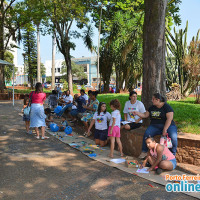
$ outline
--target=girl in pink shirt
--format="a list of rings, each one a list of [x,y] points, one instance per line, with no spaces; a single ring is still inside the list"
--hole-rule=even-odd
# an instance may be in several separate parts
[[[147,138],[146,139],[146,143],[149,150],[147,154],[147,156],[143,163],[141,167],[147,166],[146,165],[147,161],[149,162],[151,166],[148,170],[149,171],[156,169],[156,173],[159,174],[162,172],[162,169],[167,170],[171,170],[175,169],[176,165],[176,159],[175,157],[167,147],[162,145],[155,142],[154,138],[150,137],[149,137]]]

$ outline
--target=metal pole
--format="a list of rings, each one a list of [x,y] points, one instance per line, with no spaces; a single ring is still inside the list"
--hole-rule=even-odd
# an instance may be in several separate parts
[[[14,105],[14,64],[13,66],[13,107]]]
[[[22,53],[24,61],[24,83],[25,81],[25,58],[26,54],[24,53]],[[27,83],[28,85],[28,82]]]
[[[40,37],[39,24],[37,26],[37,82],[41,82],[41,73],[40,58]]]
[[[53,91],[55,87],[55,60],[56,46],[56,38],[55,33],[53,33],[52,44],[52,84],[51,84]]]
[[[102,12],[102,8],[103,4],[101,4],[100,20],[99,26],[99,30],[98,43],[98,51],[97,58],[98,56],[97,60],[98,58],[97,72],[97,91],[99,88],[99,54],[100,40],[101,25]]]

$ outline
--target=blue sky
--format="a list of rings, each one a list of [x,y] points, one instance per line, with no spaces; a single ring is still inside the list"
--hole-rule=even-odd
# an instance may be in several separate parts
[[[182,4],[180,6],[180,11],[179,13],[181,17],[182,23],[179,27],[175,28],[178,30],[180,28],[185,28],[186,22],[188,19],[188,34],[187,39],[188,45],[194,35],[195,37],[199,28],[200,30],[200,0],[182,0]],[[45,60],[51,60],[52,56],[52,40],[51,36],[47,35],[49,36],[41,36],[40,40],[41,42],[41,59],[42,63],[45,63]],[[71,51],[71,55],[76,58],[84,56],[87,57],[92,55],[87,49],[83,43],[82,39],[81,39],[72,40],[76,43],[76,47],[75,51]],[[18,50],[18,65],[23,65],[23,60],[22,55],[23,51],[23,47],[21,44],[21,49]],[[94,34],[93,39],[94,45],[96,45],[97,47],[98,39],[98,31],[94,26]],[[63,55],[57,51],[59,50],[57,48],[56,59],[63,59]]]

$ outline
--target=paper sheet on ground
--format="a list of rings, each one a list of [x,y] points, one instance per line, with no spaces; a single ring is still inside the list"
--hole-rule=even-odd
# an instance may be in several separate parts
[[[109,161],[116,163],[117,164],[125,162],[125,159],[119,158],[115,158],[117,159],[112,159]]]
[[[124,125],[127,124],[132,122],[126,121],[123,121],[120,123]]]
[[[143,169],[139,169],[135,172],[140,173],[148,173],[150,172],[146,170],[149,168],[141,168]]]

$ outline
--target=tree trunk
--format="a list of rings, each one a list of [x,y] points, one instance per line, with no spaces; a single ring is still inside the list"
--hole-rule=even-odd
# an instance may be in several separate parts
[[[52,44],[52,83],[51,84],[53,90],[55,87],[55,59],[56,45],[56,39],[55,35],[53,35]]]
[[[31,54],[30,41],[29,43],[30,39],[30,35],[28,31],[27,33],[27,38],[28,44],[27,47],[28,47],[27,51],[28,49],[27,54],[28,61],[29,75],[29,80],[31,85],[31,89],[33,89],[33,68],[31,60]]]
[[[147,110],[152,104],[151,100],[154,93],[158,92],[165,97],[166,93],[165,68],[165,17],[167,2],[167,0],[145,0],[145,11],[143,43],[143,75],[142,96],[142,100]],[[147,125],[147,123],[144,124]]]
[[[119,70],[118,72],[117,67],[115,67],[116,75],[116,93],[119,93]]]
[[[68,81],[67,79],[68,84],[68,88],[70,91],[72,96],[73,94],[73,87],[72,83],[73,85],[72,75],[72,71],[71,60],[70,55],[70,51],[67,47],[66,53],[67,51],[67,55],[65,55],[65,60],[67,68],[67,77]]]
[[[4,60],[4,24],[3,26],[4,22],[3,16],[2,18],[0,14],[0,59]],[[4,72],[4,65],[0,65],[0,92],[3,92],[5,87]]]
[[[104,81],[104,93],[108,93],[109,91],[109,90],[110,76],[106,76],[106,75],[103,77]]]
[[[41,82],[41,73],[40,58],[40,37],[39,24],[37,24],[37,82]]]

